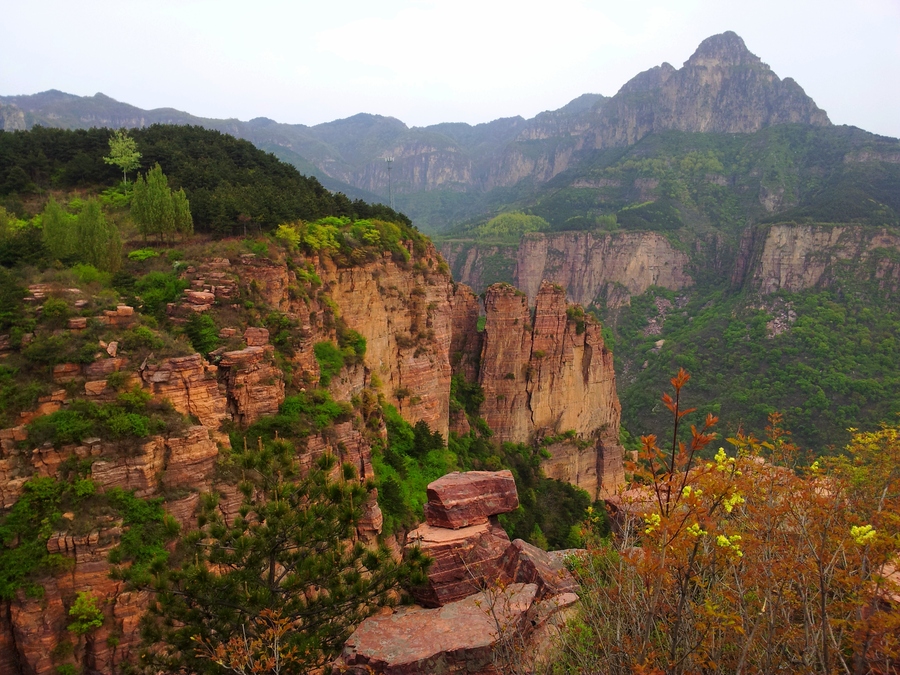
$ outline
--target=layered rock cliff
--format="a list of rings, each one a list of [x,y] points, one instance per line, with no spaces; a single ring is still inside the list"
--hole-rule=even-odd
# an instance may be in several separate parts
[[[351,267],[338,266],[329,258],[240,255],[207,259],[183,272],[190,288],[167,309],[172,322],[219,307],[234,317],[239,301],[296,321],[298,340],[291,355],[275,354],[272,337],[264,327],[224,328],[220,336],[227,344],[205,358],[198,354],[139,358],[111,341],[90,364],[63,364],[53,369],[61,387],[22,418],[18,426],[0,431],[0,497],[6,509],[17,501],[28,478],[55,475],[59,467],[76,459],[89,467],[87,475],[101,492],[116,487],[146,498],[165,496],[165,509],[186,528],[194,527],[200,492],[216,487],[223,492],[220,508],[234,514],[238,501],[234,488],[217,482],[216,466],[221,448],[230,443],[222,423],[238,429],[277,412],[289,383],[299,390],[318,381],[321,373],[313,348],[318,342],[337,340],[339,331],[357,331],[365,340],[365,354],[332,378],[329,387],[334,399],[344,402],[375,388],[411,422],[422,420],[445,436],[450,428],[450,373],[478,380],[488,394],[484,412],[501,439],[525,442],[571,429],[577,434],[553,446],[547,472],[596,493],[610,490],[621,478],[621,450],[618,446],[618,408],[610,353],[604,347],[598,324],[568,313],[564,294],[549,285],[538,296],[538,311],[533,321],[523,295],[497,288],[489,296],[487,330],[478,333],[479,301],[468,287],[453,283],[432,246],[417,251],[409,244],[410,261],[386,255]],[[149,598],[110,578],[109,552],[120,543],[124,528],[122,520],[79,520],[78,528],[63,528],[51,535],[47,550],[71,562],[66,574],[42,577],[43,599],[19,591],[13,599],[0,602],[0,672],[49,674],[66,658],[58,645],[69,644],[68,613],[77,591],[91,591],[103,613],[103,626],[77,656],[98,672],[114,672],[135,654],[139,639],[136,626]],[[79,444],[33,446],[24,425],[39,416],[70,408],[74,396],[102,402],[115,399],[114,380],[144,389],[155,401],[165,401],[192,422],[183,428],[130,443],[92,437]],[[372,479],[371,440],[363,419],[355,416],[304,438],[303,461],[310,463],[327,451],[356,466],[361,482]],[[114,331],[135,329],[141,319],[129,306],[103,312],[97,320]],[[365,541],[381,530],[381,513],[373,499],[358,535]],[[514,408],[499,395],[509,386],[522,384],[510,399],[522,404]],[[30,298],[38,304],[55,289],[34,287]],[[89,319],[70,320],[68,331],[84,331]],[[507,342],[512,337],[522,338],[515,355]]]
[[[892,229],[855,226],[779,224],[748,229],[742,238],[738,262],[732,276],[733,286],[745,286],[765,295],[781,290],[794,292],[816,287],[827,287],[834,284],[842,274],[865,281],[874,280],[882,291],[891,296],[900,292],[900,233]]]
[[[664,236],[654,232],[600,234],[585,232],[570,232],[551,235],[533,234],[524,236],[518,248],[515,283],[533,302],[544,279],[565,286],[570,301],[587,306],[600,298],[613,307],[628,302],[629,296],[641,294],[651,286],[658,286],[672,290],[678,290],[694,283],[689,273],[690,260],[687,254],[675,248]]]
[[[690,258],[687,253],[674,247],[665,236],[653,232],[562,232],[553,234],[533,233],[525,235],[517,246],[482,245],[472,242],[446,241],[440,246],[456,278],[480,291],[497,282],[507,282],[524,291],[532,305],[544,279],[566,288],[569,301],[586,306],[601,302],[611,307],[627,304],[631,296],[641,294],[653,285],[677,291],[693,284]]]
[[[573,312],[567,307],[564,288],[544,281],[536,295],[534,313],[530,311],[526,295],[509,285],[493,285],[485,294],[486,318],[480,376],[485,398],[482,410],[485,419],[500,441],[526,442],[563,436],[568,432],[570,438],[553,443],[545,468],[548,476],[573,483],[594,495],[614,491],[623,480],[622,451],[618,438],[621,410],[616,393],[612,355],[604,345],[600,325],[587,316]]]

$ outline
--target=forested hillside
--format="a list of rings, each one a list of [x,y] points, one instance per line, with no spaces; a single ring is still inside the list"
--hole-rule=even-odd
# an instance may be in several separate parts
[[[383,206],[368,204],[360,200],[352,201],[342,194],[332,194],[314,178],[303,176],[293,167],[256,148],[250,143],[219,132],[198,127],[155,125],[131,133],[142,153],[141,170],[146,171],[159,162],[174,189],[183,188],[190,202],[196,231],[220,235],[258,233],[297,218],[312,220],[326,216],[345,216],[355,218],[381,217],[409,224],[408,218]],[[120,175],[116,167],[102,161],[109,152],[110,131],[106,129],[68,130],[39,127],[29,132],[0,132],[0,199],[5,199],[7,210],[22,215],[22,199],[52,190],[65,190],[114,185]]]

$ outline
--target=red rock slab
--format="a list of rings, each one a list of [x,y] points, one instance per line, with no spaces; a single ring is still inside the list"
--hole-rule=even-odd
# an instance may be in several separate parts
[[[502,528],[487,522],[481,524],[454,530],[424,524],[409,534],[407,548],[418,547],[433,559],[428,575],[428,583],[411,591],[419,603],[429,607],[436,607],[457,601],[501,581],[507,581],[499,562],[510,545],[508,536]]]
[[[58,364],[53,367],[53,376],[54,382],[64,382],[69,381],[78,377],[81,375],[81,367],[79,364],[71,363],[65,363],[61,364]]]
[[[534,601],[537,588],[530,584],[512,584],[501,593],[479,593],[437,609],[408,608],[387,616],[370,617],[362,623],[348,640],[342,654],[333,666],[332,674],[345,673],[356,675],[416,675],[428,673],[479,675],[497,674],[492,662],[492,647],[497,642],[501,631],[524,628],[527,613]]]
[[[269,341],[269,332],[266,328],[252,327],[248,327],[244,333],[244,338],[248,347],[261,346],[267,345]]]
[[[215,300],[215,296],[213,293],[206,291],[198,291],[186,290],[184,293],[184,297],[187,302],[194,305],[211,305]]]
[[[506,578],[514,582],[536,584],[540,598],[575,592],[578,586],[574,578],[565,566],[563,558],[544,551],[520,539],[516,539],[510,545],[504,554],[500,564]]]
[[[514,511],[519,505],[515,483],[511,471],[505,470],[496,472],[474,471],[462,473],[456,472],[446,475],[427,486],[427,503],[425,507],[425,513],[428,524],[438,527],[456,529],[486,522],[493,515]]]

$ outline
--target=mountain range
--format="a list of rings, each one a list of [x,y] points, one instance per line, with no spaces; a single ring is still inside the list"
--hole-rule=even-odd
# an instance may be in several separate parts
[[[200,125],[244,138],[321,180],[329,189],[342,191],[352,197],[393,203],[426,231],[439,232],[459,222],[486,217],[519,202],[526,204],[539,188],[558,175],[585,167],[603,150],[632,146],[654,132],[671,131],[751,135],[774,125],[799,124],[817,130],[831,127],[828,117],[792,78],[781,79],[748,49],[738,34],[728,32],[705,39],[679,70],[667,63],[636,75],[612,97],[586,93],[557,110],[542,113],[531,119],[512,117],[481,124],[445,123],[424,127],[410,127],[395,118],[364,113],[314,126],[284,124],[263,117],[247,121],[200,118],[171,108],[143,110],[99,93],[92,97],[79,97],[54,90],[27,96],[0,96],[0,129],[27,129],[37,125],[68,128],[109,127],[141,127],[157,123]]]

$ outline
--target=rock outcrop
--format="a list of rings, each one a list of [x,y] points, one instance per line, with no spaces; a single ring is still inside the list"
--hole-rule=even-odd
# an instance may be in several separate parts
[[[520,540],[510,542],[505,532],[493,520],[453,530],[453,522],[444,527],[425,523],[410,535],[407,547],[419,547],[434,558],[427,585],[414,591],[415,598],[429,608],[411,607],[366,619],[349,638],[331,673],[356,673],[370,675],[411,675],[421,673],[455,673],[473,675],[499,675],[508,666],[496,646],[503,640],[515,639],[517,645],[526,645],[532,656],[541,652],[538,642],[548,635],[547,627],[577,601],[577,584],[558,555],[546,553]],[[448,502],[460,500],[472,512],[491,516],[514,509],[518,499],[509,472],[475,472],[451,475],[429,484],[427,513],[446,513]],[[473,490],[478,484],[486,487],[485,503],[479,505]]]
[[[424,673],[445,673],[449,675],[499,675],[500,671],[494,665],[494,647],[504,631],[512,632],[525,630],[529,608],[533,605],[537,587],[532,584],[512,584],[503,594],[479,593],[434,609],[410,609],[389,615],[371,618],[364,621],[347,642],[341,657],[331,673],[351,673],[355,675],[418,675]]]
[[[605,347],[600,326],[589,317],[568,312],[564,288],[545,282],[536,295],[534,315],[530,312],[525,294],[507,285],[495,285],[488,289],[485,298],[486,319],[480,381],[486,397],[481,412],[499,441],[528,442],[571,432],[565,456],[561,446],[546,465],[548,475],[573,483],[594,495],[615,490],[623,478],[621,446],[618,437],[621,409],[616,393],[612,354]]]
[[[444,528],[457,529],[488,522],[490,516],[513,511],[519,506],[515,483],[511,471],[506,470],[498,472],[474,471],[462,473],[456,472],[448,474],[427,486],[427,503],[425,507],[426,522],[431,526]]]

